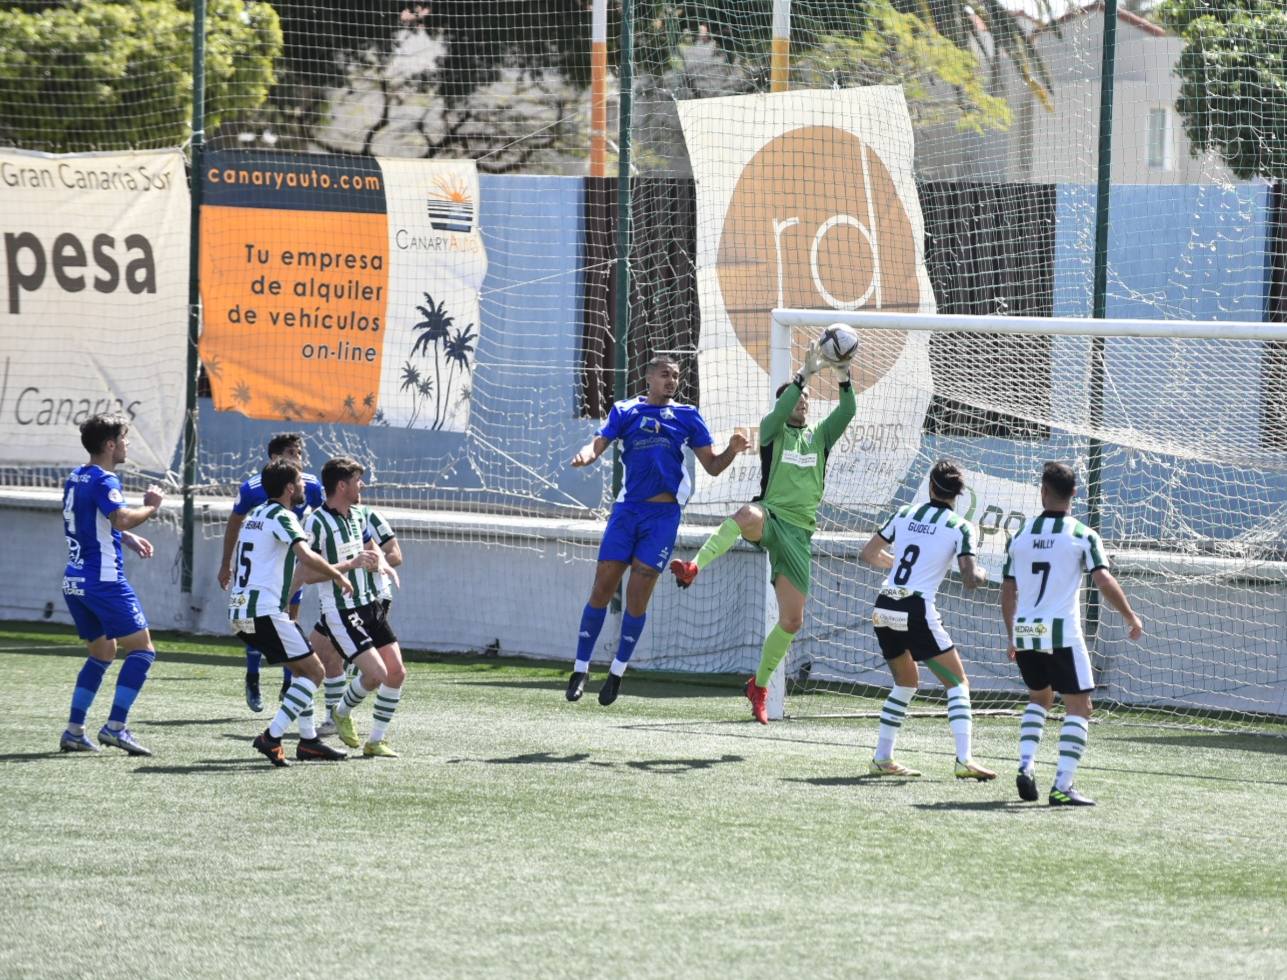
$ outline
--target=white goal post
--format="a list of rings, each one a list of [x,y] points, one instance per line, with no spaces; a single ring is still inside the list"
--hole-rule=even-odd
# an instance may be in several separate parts
[[[770,391],[790,377],[806,338],[837,322],[857,330],[862,340],[852,369],[860,404],[854,426],[867,427],[830,466],[818,536],[872,533],[880,516],[922,492],[924,473],[938,456],[951,456],[970,474],[971,519],[981,526],[981,559],[997,580],[1010,519],[1030,509],[1042,460],[1073,461],[1081,487],[1073,510],[1098,526],[1115,569],[1147,625],[1139,645],[1127,640],[1118,617],[1089,601],[1085,610],[1102,702],[1160,711],[1273,719],[1287,719],[1287,649],[1280,632],[1287,619],[1287,324],[1251,321],[1190,321],[937,315],[776,308],[772,313]],[[815,564],[831,561],[808,605],[804,629],[770,687],[770,717],[783,717],[787,691],[840,693],[890,684],[864,617],[877,577],[849,549],[827,560],[816,548]],[[995,589],[968,598],[950,580],[939,595],[945,623],[962,650],[975,687],[1014,691],[1021,685],[1006,659]],[[899,455],[873,440],[874,420],[898,430]],[[815,397],[810,416],[825,414],[826,402]]]

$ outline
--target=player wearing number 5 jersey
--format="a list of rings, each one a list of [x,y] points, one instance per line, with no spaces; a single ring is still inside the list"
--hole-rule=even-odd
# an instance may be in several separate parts
[[[298,722],[300,737],[296,758],[303,760],[342,760],[346,755],[325,744],[316,735],[312,709],[314,695],[323,678],[323,667],[304,635],[287,611],[297,561],[319,578],[331,579],[342,592],[352,590],[346,573],[357,567],[374,565],[374,559],[358,557],[340,566],[329,563],[308,547],[303,530],[291,507],[303,501],[304,491],[299,466],[286,459],[276,459],[265,466],[260,477],[268,500],[249,511],[241,525],[235,547],[235,569],[229,600],[229,618],[232,629],[274,665],[289,665],[293,674],[292,683],[268,728],[253,740],[253,745],[276,766],[288,766],[281,744],[282,735],[292,722]]]
[[[1064,463],[1048,462],[1043,467],[1041,486],[1042,514],[1024,524],[1008,542],[1002,589],[1002,609],[1010,639],[1009,658],[1017,663],[1031,697],[1020,724],[1020,759],[1016,784],[1022,800],[1038,800],[1034,762],[1055,691],[1063,698],[1067,711],[1060,735],[1058,767],[1048,801],[1052,805],[1093,806],[1093,801],[1073,787],[1074,774],[1086,748],[1094,677],[1080,621],[1082,575],[1088,572],[1106,601],[1127,620],[1129,638],[1136,641],[1144,629],[1117,581],[1108,570],[1100,537],[1096,532],[1070,516],[1070,505],[1077,485],[1074,471]]]
[[[975,529],[953,511],[954,503],[965,487],[961,470],[951,461],[939,460],[929,475],[930,501],[901,507],[867,543],[861,556],[871,565],[890,570],[873,609],[873,626],[883,654],[893,674],[894,685],[882,708],[876,750],[869,768],[870,775],[912,777],[921,774],[892,760],[895,742],[910,703],[919,686],[919,663],[924,663],[942,682],[946,690],[949,725],[956,743],[955,776],[959,779],[992,780],[997,775],[972,760],[972,710],[967,678],[958,651],[941,622],[935,603],[936,592],[955,559],[967,590],[984,584],[987,574],[974,563]]]

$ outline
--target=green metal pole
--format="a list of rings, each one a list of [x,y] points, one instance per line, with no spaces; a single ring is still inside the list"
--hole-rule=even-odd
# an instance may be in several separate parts
[[[194,502],[197,450],[197,394],[200,311],[199,269],[200,261],[200,212],[202,197],[204,122],[205,0],[193,0],[193,95],[190,176],[190,232],[187,363],[183,441],[182,486],[183,499],[181,561],[181,593],[191,595],[193,582],[195,523]]]
[[[619,66],[618,202],[617,229],[616,296],[614,334],[614,400],[623,400],[627,395],[629,321],[631,308],[630,299],[630,270],[629,261],[632,244],[631,138],[633,93],[633,47],[634,33],[632,0],[622,0]],[[618,450],[614,455],[613,478],[613,498],[620,492],[622,477],[620,454]]]
[[[618,190],[616,288],[614,336],[614,401],[620,401],[626,398],[628,376],[628,346],[630,311],[630,257],[632,242],[631,130],[632,126],[634,15],[632,0],[622,0],[619,63]],[[612,494],[614,501],[620,493],[623,480],[623,469],[619,441],[614,446],[612,482]],[[620,611],[623,605],[624,580],[612,602],[613,612]]]
[[[1093,261],[1092,318],[1106,318],[1107,271],[1110,221],[1110,199],[1117,12],[1118,0],[1105,0],[1102,47],[1094,256]],[[1092,435],[1088,449],[1087,500],[1089,525],[1098,532],[1102,523],[1102,489],[1103,441]],[[1100,430],[1104,421],[1105,354],[1103,338],[1095,337],[1091,341],[1089,408],[1092,431]],[[1087,635],[1092,641],[1096,634],[1100,618],[1101,600],[1097,589],[1092,588],[1089,593],[1087,616]]]

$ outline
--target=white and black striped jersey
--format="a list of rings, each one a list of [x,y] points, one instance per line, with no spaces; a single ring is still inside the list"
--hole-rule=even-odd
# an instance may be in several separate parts
[[[383,516],[374,507],[366,507],[367,519],[364,537],[370,540],[374,540],[377,546],[381,547],[389,541],[394,539],[395,535],[392,528]],[[389,577],[383,573],[375,573],[377,599],[384,600],[392,598],[392,589]]]
[[[251,509],[241,525],[234,554],[229,604],[229,620],[248,620],[286,610],[289,598],[289,590],[296,563],[293,547],[296,541],[305,541],[305,534],[293,512],[274,501],[268,501]]]
[[[1008,541],[1003,576],[1016,582],[1018,597],[1014,634],[1015,648],[1023,650],[1049,650],[1070,646],[1082,639],[1080,608],[1083,574],[1107,567],[1101,540],[1096,532],[1066,513],[1046,511],[1023,525]]]
[[[324,505],[309,516],[306,527],[311,547],[328,562],[334,565],[347,561],[363,551],[366,525],[368,521],[367,509],[359,504],[350,507],[347,516]],[[319,601],[323,612],[357,608],[375,601],[379,595],[374,573],[363,569],[354,569],[346,573],[352,588],[352,595],[345,595],[336,583],[328,581],[318,584]]]
[[[893,545],[894,563],[881,589],[881,594],[896,598],[921,596],[932,603],[939,586],[956,558],[975,554],[975,532],[971,524],[956,514],[948,505],[932,501],[904,506],[888,519],[878,533],[881,538]]]

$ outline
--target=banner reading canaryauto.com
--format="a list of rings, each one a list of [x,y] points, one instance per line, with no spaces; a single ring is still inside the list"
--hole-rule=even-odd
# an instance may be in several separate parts
[[[478,172],[471,161],[401,161],[321,156],[227,154],[210,155],[203,168],[201,279],[203,303],[201,354],[217,409],[237,411],[254,418],[386,425],[454,431],[466,430],[479,319],[479,290],[487,268],[478,221]]]
[[[173,461],[183,419],[189,248],[189,196],[182,154],[176,150],[122,154],[46,155],[7,150],[0,151],[0,368],[0,465],[68,465],[84,461],[78,425],[99,412],[121,412],[131,419],[129,462],[152,471],[166,471]]]

